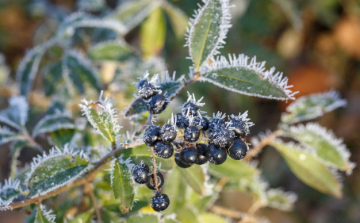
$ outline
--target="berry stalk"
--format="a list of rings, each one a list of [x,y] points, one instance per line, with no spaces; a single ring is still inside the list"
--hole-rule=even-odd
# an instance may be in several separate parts
[[[151,148],[152,160],[153,168],[153,172],[155,184],[156,191],[159,191],[158,184],[157,176],[156,165],[156,161],[155,156],[154,149],[153,147],[149,147]]]

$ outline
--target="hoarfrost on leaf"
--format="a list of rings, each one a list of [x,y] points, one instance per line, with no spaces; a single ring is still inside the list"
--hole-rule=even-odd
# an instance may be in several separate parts
[[[25,97],[23,96],[17,96],[9,99],[9,104],[8,108],[5,109],[0,112],[0,122],[2,122],[21,131],[24,128],[28,118],[28,114],[29,106],[27,101]]]

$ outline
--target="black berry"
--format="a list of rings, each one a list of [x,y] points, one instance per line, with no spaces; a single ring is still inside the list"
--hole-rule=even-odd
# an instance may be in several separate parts
[[[197,144],[196,147],[197,152],[197,156],[195,162],[195,164],[201,165],[206,163],[208,160],[207,156],[206,158],[206,153],[208,149],[208,146],[205,144]]]
[[[215,127],[213,131],[210,133],[209,137],[212,141],[217,147],[225,149],[229,148],[232,144],[235,138],[235,136],[234,132],[226,128],[225,125],[221,125],[216,127]]]
[[[148,182],[149,177],[148,176],[149,172],[149,168],[148,165],[142,162],[143,163],[141,163],[134,165],[131,171],[132,176],[135,182],[140,184],[144,184],[144,183]]]
[[[183,135],[185,140],[185,141],[190,142],[195,142],[199,139],[200,133],[199,129],[194,126],[187,126],[185,130]]]
[[[208,129],[209,121],[204,117],[198,117],[200,116],[196,117],[195,118],[193,122],[194,126],[196,126],[199,130],[206,131]]]
[[[191,102],[188,102],[184,103],[184,104],[182,108],[182,114],[185,116],[197,116],[198,114],[199,107],[195,104]]]
[[[147,187],[152,190],[156,190],[155,183],[154,174],[152,173],[149,177],[149,179],[146,184]],[[164,179],[163,175],[159,172],[155,173],[157,174],[157,184],[159,189],[163,186],[164,182]]]
[[[160,131],[160,135],[161,139],[164,143],[170,143],[174,141],[177,135],[177,132],[173,125],[168,124],[164,124],[166,125],[163,125]]]
[[[157,94],[157,95],[152,96],[149,101],[147,105],[147,109],[153,114],[159,114],[167,108],[168,102],[166,98],[162,95],[161,94]]]
[[[160,128],[154,125],[149,125],[145,130],[143,135],[143,139],[144,143],[150,147],[154,146],[157,141],[160,134]]]
[[[234,143],[233,144],[227,151],[228,154],[232,159],[239,160],[243,159],[246,155],[247,153],[248,147],[246,143],[240,139],[235,139]]]
[[[208,128],[211,133],[216,127],[220,126],[225,125],[225,123],[222,119],[216,118],[215,118],[209,121],[209,123]]]
[[[157,141],[159,142],[156,142],[154,148],[154,152],[158,157],[168,159],[166,158],[170,158],[173,154],[174,150],[172,145],[170,144],[165,144],[165,143],[161,141]]]
[[[195,163],[197,157],[197,153],[195,148],[193,147],[185,147],[180,153],[180,157],[181,159],[184,163],[193,164]]]
[[[137,86],[138,90],[138,95],[144,99],[148,99],[152,96],[156,94],[156,89],[153,84],[150,83],[148,79],[143,79],[139,81]]]
[[[218,148],[213,144],[209,144],[208,149],[206,153],[206,157],[207,157],[210,163],[217,165],[224,163],[226,161],[227,157],[226,151]]]
[[[159,212],[164,211],[169,206],[170,202],[169,198],[166,194],[162,194],[158,192],[156,192],[156,193],[152,199],[151,200],[150,204],[154,211]]]
[[[183,129],[187,127],[188,125],[189,127],[189,122],[188,118],[184,116],[180,113],[177,113],[176,116],[176,126],[181,129]]]
[[[193,165],[189,163],[185,163],[182,159],[181,160],[180,153],[175,153],[175,161],[178,166],[182,168],[187,168],[192,166]]]

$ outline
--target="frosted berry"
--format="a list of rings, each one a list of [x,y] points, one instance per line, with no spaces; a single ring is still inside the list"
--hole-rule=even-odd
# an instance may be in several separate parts
[[[185,163],[182,159],[181,160],[180,153],[175,153],[175,161],[178,166],[182,168],[187,168],[192,166],[193,165],[189,163]]]
[[[206,131],[208,129],[209,121],[204,117],[198,117],[200,116],[196,117],[195,118],[193,122],[194,126],[196,126],[199,130]]]
[[[132,169],[131,168],[131,173],[133,178],[136,183],[143,184],[147,182],[148,182],[149,177],[148,176],[149,172],[149,168],[148,165],[142,162],[143,163],[141,163],[134,165]]]
[[[154,146],[157,141],[160,134],[160,128],[154,125],[149,125],[145,130],[143,135],[143,139],[144,143],[150,147]]]
[[[220,148],[225,149],[229,148],[232,144],[235,138],[235,133],[232,131],[226,128],[225,125],[221,125],[214,128],[214,130],[210,133],[209,137],[216,146]]]
[[[153,114],[159,114],[167,108],[168,102],[165,96],[161,95],[162,94],[158,94],[153,96],[152,96],[147,104],[147,109]]]
[[[199,129],[194,126],[187,126],[185,130],[183,135],[185,140],[185,141],[190,142],[195,142],[199,139],[200,133]]]
[[[166,158],[170,158],[173,154],[174,150],[172,145],[170,144],[165,144],[165,143],[161,141],[157,141],[159,142],[156,142],[154,148],[154,152],[158,157],[168,159]]]
[[[246,143],[240,139],[235,139],[234,143],[233,144],[227,151],[228,154],[232,159],[239,160],[243,159],[246,155],[247,153],[248,147]]]
[[[144,99],[148,99],[157,93],[155,86],[151,83],[150,83],[148,79],[143,79],[139,81],[137,86],[138,90],[138,95]]]
[[[181,129],[183,129],[187,127],[188,125],[189,127],[189,122],[188,118],[184,116],[180,113],[177,113],[176,116],[176,126]]]
[[[225,125],[225,123],[222,119],[216,118],[215,118],[209,121],[209,123],[208,128],[211,133],[216,127],[220,126]]]
[[[181,159],[184,163],[193,164],[195,163],[197,157],[197,153],[195,148],[193,147],[185,147],[180,153],[180,157]]]
[[[160,135],[161,139],[164,143],[170,143],[174,141],[177,135],[177,132],[173,125],[168,124],[164,124],[166,125],[163,125],[160,131]]]
[[[156,192],[156,193],[152,199],[151,200],[150,205],[153,209],[154,211],[159,212],[164,211],[169,206],[170,202],[169,198],[166,194],[162,194],[158,192]]]
[[[244,138],[248,133],[248,128],[245,122],[241,121],[242,120],[231,119],[230,122],[229,128],[235,133],[237,137],[239,137]]]
[[[182,114],[185,116],[197,116],[198,114],[199,107],[195,104],[191,102],[187,102],[183,104],[182,110]]]
[[[149,179],[146,184],[147,187],[152,190],[156,190],[155,183],[154,174],[152,173],[149,177]],[[159,172],[155,173],[157,174],[157,180],[159,190],[163,185],[164,183],[164,178],[162,174]]]
[[[207,157],[210,163],[217,165],[224,163],[226,161],[227,157],[226,151],[218,148],[213,144],[209,144],[208,149],[206,153],[206,157]]]
[[[204,144],[197,144],[196,147],[197,152],[197,156],[195,162],[195,164],[201,165],[206,163],[208,160],[207,156],[206,158],[206,153],[208,149],[208,145]]]

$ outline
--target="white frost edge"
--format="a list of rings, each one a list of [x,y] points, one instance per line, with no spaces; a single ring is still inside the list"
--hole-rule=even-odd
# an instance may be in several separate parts
[[[283,73],[279,72],[279,71],[275,73],[275,67],[273,67],[268,70],[265,69],[265,61],[259,62],[256,61],[256,55],[249,61],[249,57],[243,54],[239,54],[239,56],[229,54],[227,59],[224,55],[216,58],[211,65],[204,66],[199,70],[203,75],[200,76],[199,80],[206,81],[210,82],[218,86],[228,90],[250,96],[254,96],[262,98],[281,100],[289,100],[287,99],[295,100],[294,95],[299,92],[293,92],[289,89],[294,86],[288,84],[288,77],[283,77]],[[243,69],[254,72],[255,74],[259,75],[261,79],[267,80],[277,88],[281,90],[287,97],[280,97],[269,95],[266,96],[245,91],[238,90],[227,86],[217,82],[212,79],[205,77],[204,74],[209,73],[216,74],[220,69],[228,68]]]
[[[287,201],[288,202],[284,204],[279,202],[268,202],[268,204],[267,206],[275,208],[281,210],[285,211],[289,211],[292,210],[293,206],[296,201],[298,197],[296,193],[288,191],[283,191],[282,189],[278,188],[271,188],[266,192],[267,196],[267,197],[276,196],[286,197]]]
[[[72,57],[75,58],[80,65],[88,69],[93,75],[97,82],[98,84],[100,81],[100,80],[97,74],[98,72],[95,67],[94,67],[89,59],[85,57],[84,56],[80,51],[70,50],[68,50],[66,54],[66,60],[68,57]]]
[[[5,179],[4,184],[0,183],[0,193],[4,192],[9,189],[20,190],[20,181],[16,179],[14,180],[13,181],[10,177],[9,179]],[[13,196],[6,200],[4,200],[0,198],[0,211],[10,210],[13,209],[9,206],[13,200],[14,200],[16,196]]]
[[[66,112],[62,113],[58,112],[60,113],[50,114],[52,115],[47,115],[40,120],[33,129],[32,136],[33,137],[41,133],[50,132],[60,129],[72,129],[76,128],[75,123],[66,123],[62,122],[54,124],[50,126],[46,126],[45,129],[42,125],[48,121],[54,119],[61,118],[65,118],[72,119],[72,116],[70,112]]]
[[[73,29],[85,27],[96,28],[104,28],[113,30],[122,35],[126,34],[127,30],[127,28],[121,23],[117,20],[113,19],[103,19],[91,18],[87,18],[80,21],[76,22],[67,28]]]
[[[24,96],[13,96],[15,97],[11,97],[8,101],[10,105],[5,109],[0,112],[0,122],[2,122],[15,128],[19,130],[22,130],[22,126],[24,126],[27,121],[28,117],[29,104]],[[19,114],[19,119],[20,127],[19,125],[8,118],[9,115],[12,116],[14,112]]]
[[[53,223],[55,222],[56,216],[51,209],[47,210],[45,206],[41,204],[40,205],[40,209],[42,214],[48,221]]]
[[[351,174],[353,169],[356,165],[355,163],[349,161],[349,159],[351,155],[349,151],[346,147],[341,138],[337,138],[333,131],[327,129],[321,126],[317,123],[307,123],[305,126],[301,124],[296,126],[291,126],[289,131],[295,134],[301,134],[307,131],[311,132],[316,135],[317,135],[325,140],[331,144],[338,152],[342,158],[347,164],[349,169],[345,171],[349,175]],[[325,162],[326,165],[330,165],[331,166],[336,167],[335,165],[327,161],[323,160],[319,157],[316,154],[316,152],[312,152],[315,156]],[[292,135],[296,140],[297,138],[300,142],[301,141],[299,136],[293,135]],[[306,144],[307,147],[312,148],[314,147],[310,144]]]
[[[18,134],[14,132],[9,129],[8,127],[4,126],[0,126],[0,136],[3,135],[9,135],[9,138],[7,138],[1,139],[0,137],[0,144],[1,144],[11,141],[13,138],[14,137],[18,136],[16,135]],[[1,189],[1,185],[0,187]]]
[[[219,0],[221,5],[221,15],[220,29],[218,35],[217,41],[214,48],[213,48],[211,52],[208,56],[204,61],[206,63],[207,60],[212,56],[219,54],[219,49],[223,48],[223,44],[225,44],[225,40],[227,36],[228,31],[232,26],[230,23],[231,18],[229,0]],[[199,5],[199,9],[195,10],[195,12],[192,18],[189,18],[189,24],[190,28],[188,27],[186,28],[185,41],[186,39],[185,47],[188,46],[189,48],[189,54],[191,59],[192,52],[191,43],[191,39],[193,38],[193,34],[196,26],[200,19],[205,9],[209,4],[212,0],[202,0],[204,4],[203,6]],[[198,65],[201,66],[201,64]]]
[[[250,122],[250,118],[248,118],[248,111],[245,111],[245,112],[241,114],[241,112],[236,116],[232,114],[233,115],[228,116],[228,118],[230,121],[226,122],[226,126],[231,130],[233,130],[233,128],[229,127],[233,123],[231,123],[231,119],[236,119],[234,120],[243,121],[241,122],[245,123],[246,127],[245,131],[247,136],[250,132],[249,128],[255,125],[254,124],[253,122]]]

